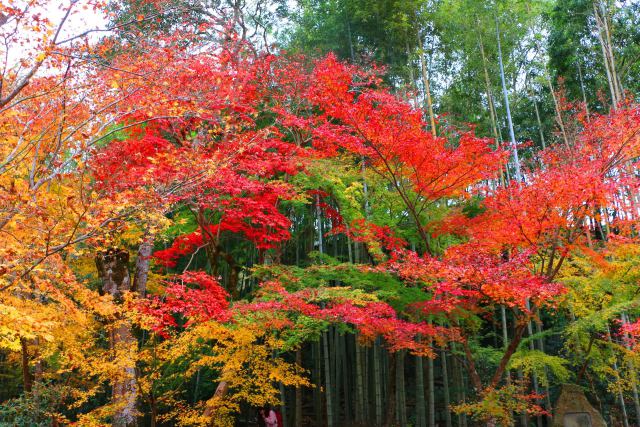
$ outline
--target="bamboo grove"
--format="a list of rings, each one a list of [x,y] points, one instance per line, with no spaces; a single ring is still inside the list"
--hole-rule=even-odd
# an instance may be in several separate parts
[[[392,0],[243,1],[157,0],[12,0],[0,2],[0,365],[0,426],[253,426],[260,422],[259,408],[277,408],[280,427],[397,426],[562,426],[562,392],[576,389],[595,410],[590,423],[627,427],[640,424],[640,319],[640,202],[639,3],[634,1]]]

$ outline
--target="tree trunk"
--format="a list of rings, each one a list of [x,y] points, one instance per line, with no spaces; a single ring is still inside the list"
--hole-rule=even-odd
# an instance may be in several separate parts
[[[564,123],[561,110],[560,105],[558,100],[548,71],[546,71],[546,78],[552,98],[556,115],[557,123],[560,128],[564,143],[567,148],[569,147],[569,141],[565,130]]]
[[[613,49],[613,44],[611,38],[611,33],[609,23],[608,13],[606,9],[606,5],[600,1],[598,1],[602,13],[601,14],[603,22],[603,25],[611,71],[612,75],[612,79],[617,93],[618,101],[621,102],[624,100],[624,90],[622,86],[621,82],[617,73],[615,57]]]
[[[323,355],[325,375],[325,395],[326,405],[327,423],[327,427],[333,427],[334,425],[332,393],[331,372],[331,367],[329,349],[328,334],[325,330],[322,334],[323,350]]]
[[[354,341],[355,343],[355,352],[356,374],[356,409],[355,414],[357,423],[362,423],[365,418],[364,395],[363,373],[362,358],[362,349],[358,341],[357,334]]]
[[[539,393],[539,389],[538,378],[536,374],[532,372],[532,383],[534,392],[537,396]],[[528,336],[531,337],[533,336],[533,325],[531,319],[527,323],[527,328]],[[538,427],[543,427],[543,421],[542,416],[536,416],[536,422]],[[535,350],[535,343],[532,338],[529,343],[529,350]],[[528,298],[525,302],[527,310],[530,310],[530,303]]]
[[[323,425],[322,396],[321,392],[322,380],[321,374],[322,370],[321,342],[313,342],[312,344],[313,364],[314,368],[312,372],[314,386],[313,391],[314,413],[316,419],[319,425]]]
[[[426,427],[425,399],[424,378],[423,361],[421,356],[416,356],[416,362],[415,367],[416,371],[415,375],[416,381],[416,395],[415,399],[416,411],[416,427]]]
[[[228,382],[224,381],[220,381],[217,386],[213,396],[209,401],[204,411],[204,416],[209,419],[208,427],[216,427],[216,413],[218,409],[218,402],[224,398],[228,392],[229,388]]]
[[[408,38],[407,36],[407,40],[405,43],[406,52],[409,59],[408,68],[409,79],[412,87],[414,88],[413,93],[413,104],[414,108],[419,109],[419,104],[417,96],[417,88],[413,65],[411,56],[411,51],[409,47]]]
[[[347,233],[346,239],[347,243],[348,260],[350,264],[354,263],[354,258],[352,248],[352,243],[349,235],[350,231],[348,223],[345,222],[345,225]],[[296,265],[300,265],[300,263],[296,261]]]
[[[497,120],[497,116],[491,88],[491,83],[487,67],[487,62],[479,23],[477,23],[477,27],[479,36],[478,40],[482,59],[483,71],[485,83],[485,87],[492,128],[492,132],[496,142],[496,150],[500,147],[502,139],[498,129]],[[505,186],[505,179],[502,164],[500,167],[500,182],[503,187]]]
[[[379,427],[382,423],[382,414],[383,410],[382,405],[382,397],[380,355],[380,351],[379,338],[374,342],[373,353],[373,384],[374,388],[375,404],[375,425]]]
[[[578,70],[579,80],[581,91],[582,96],[585,110],[585,114],[587,122],[590,122],[590,116],[588,104],[586,94],[583,77],[581,66],[579,61],[577,65]]]
[[[552,414],[553,410],[552,406],[551,401],[549,386],[547,380],[547,384],[545,384],[545,399],[546,411],[548,412],[547,419],[550,422],[552,418]],[[536,327],[536,331],[539,335],[543,330],[543,326],[541,321],[535,323]],[[540,351],[544,352],[544,342],[543,338],[538,338],[538,346]],[[548,379],[548,370],[545,366],[545,374]]]
[[[633,365],[631,361],[628,362],[629,368],[631,375],[631,384],[633,396],[634,405],[636,416],[636,422],[640,427],[640,400],[638,391],[637,380],[637,371]],[[625,325],[629,323],[627,315],[623,312],[621,315],[622,324]],[[631,351],[631,347],[628,343],[630,338],[628,334],[625,334],[625,338],[627,341],[627,349]]]
[[[350,58],[352,63],[355,62],[355,56],[353,43],[352,36],[350,21],[349,17],[348,15],[346,19],[347,27],[347,31],[349,46],[350,54]]]
[[[462,369],[461,364],[457,357],[452,357],[453,364],[453,368],[454,382],[456,386],[456,394],[457,404],[465,404],[466,402],[465,386],[464,379],[464,374]],[[466,427],[466,415],[459,413],[457,418],[457,427]],[[452,346],[456,346],[456,344],[452,342]]]
[[[428,369],[427,376],[428,400],[428,427],[435,427],[435,392],[434,369],[434,362],[433,358],[429,358],[427,364]]]
[[[443,395],[444,401],[445,419],[445,423],[446,427],[452,427],[452,420],[450,406],[450,398],[449,379],[449,375],[447,365],[447,354],[444,348],[441,351],[441,358],[443,379],[443,383],[444,391]]]
[[[493,135],[498,143],[498,136],[496,115],[494,106],[490,79],[487,67],[486,54],[485,56],[484,45],[481,35],[479,31],[479,43],[480,51],[482,59],[483,71],[485,84],[485,88],[489,110],[492,128]],[[477,30],[480,30],[479,25]]]
[[[318,251],[322,254],[324,253],[323,234],[322,217],[320,205],[320,199],[318,194],[316,194],[316,202],[315,206],[316,212],[317,229],[318,237]]]
[[[345,406],[344,412],[345,414],[345,420],[348,424],[352,419],[352,397],[351,392],[349,371],[348,362],[347,358],[348,350],[347,342],[345,333],[339,335],[340,344],[342,351],[341,355],[343,378],[343,391]]]
[[[302,388],[298,385],[295,390],[295,427],[302,427]],[[302,368],[302,352],[299,347],[296,351],[296,364]]]
[[[146,294],[146,290],[150,265],[150,261],[153,248],[154,237],[150,235],[145,235],[142,242],[139,247],[136,261],[133,284],[133,289],[143,298]]]
[[[21,345],[21,359],[23,383],[23,388],[25,393],[30,393],[32,390],[33,380],[33,376],[30,371],[29,360],[28,346],[27,341],[24,337],[20,339]]]
[[[501,359],[495,372],[493,377],[489,383],[488,388],[495,388],[499,383],[501,378],[505,373],[509,361],[516,350],[522,339],[523,333],[525,329],[526,325],[524,324],[519,324],[516,322],[515,332],[512,340],[506,349],[504,354]]]
[[[427,112],[428,112],[432,136],[436,136],[437,133],[430,90],[430,85],[428,69],[424,55],[424,43],[418,31],[418,52],[420,57],[421,69],[421,73],[424,92],[424,98],[426,102]]]
[[[496,25],[496,32],[498,51],[498,55],[500,74],[503,94],[509,129],[515,172],[515,177],[518,183],[522,182],[522,176],[520,163],[511,114],[509,101],[505,78],[501,46],[501,39],[499,27],[499,23],[497,15],[495,19]]]
[[[364,420],[368,422],[371,416],[371,401],[370,397],[371,389],[371,385],[369,371],[370,371],[369,352],[369,347],[363,347],[363,368],[364,404]]]
[[[288,419],[287,414],[286,393],[284,385],[281,383],[279,384],[280,398],[281,403],[280,406],[280,411],[282,418],[283,424],[287,426],[287,421]]]
[[[397,382],[396,373],[396,358],[398,358],[397,353],[389,353],[388,362],[389,371],[387,378],[387,406],[384,426],[389,427],[393,427],[397,408],[397,390],[396,386]]]
[[[334,375],[333,377],[334,391],[333,395],[335,404],[333,405],[334,413],[334,419],[336,424],[340,424],[340,401],[341,403],[340,392],[343,378],[341,373],[342,367],[341,361],[342,357],[342,352],[341,343],[339,339],[338,327],[334,327],[332,345],[333,343],[332,359],[333,357],[332,364]]]
[[[120,361],[125,361],[122,372],[115,373],[112,389],[112,401],[114,408],[113,425],[117,427],[130,427],[137,426],[137,412],[136,408],[137,392],[137,386],[135,374],[135,362],[131,353],[136,348],[137,344],[132,332],[130,323],[123,319],[117,319],[111,326],[110,339],[110,345],[115,358]],[[121,299],[124,293],[131,290],[131,282],[128,268],[129,256],[128,251],[116,248],[96,254],[96,265],[99,275],[102,280],[102,290],[111,295],[116,302]]]
[[[520,418],[522,426],[525,427],[529,427],[529,414],[525,411],[520,414]],[[517,372],[517,377],[520,383],[524,383],[524,375],[522,369],[518,369]]]
[[[506,311],[504,305],[500,305],[501,317],[502,333],[503,343],[503,347],[506,351],[509,345],[508,334],[508,329],[506,315]],[[511,379],[509,370],[505,370],[505,380],[507,384],[511,384]]]
[[[543,150],[546,149],[546,143],[542,127],[542,123],[540,117],[538,106],[536,100],[532,98],[534,104],[534,108],[539,132],[541,143]]]
[[[150,426],[152,427],[156,427],[157,424],[158,412],[157,402],[153,398],[150,403],[151,410],[150,419]]]
[[[624,427],[629,427],[629,424],[627,412],[623,394],[622,389],[619,384],[620,380],[619,368],[618,367],[617,361],[614,357],[613,365],[613,369],[616,381],[618,382],[617,391],[620,407],[622,412]],[[607,324],[607,338],[610,343],[612,343],[612,340],[609,326]]]
[[[594,14],[596,25],[596,29],[602,52],[606,75],[610,90],[612,101],[612,109],[617,109],[618,104],[621,100],[618,95],[617,84],[616,79],[611,68],[611,63],[610,52],[604,27],[604,21],[607,17],[603,17],[599,6],[600,4],[599,0],[595,0],[593,3]]]
[[[403,350],[396,354],[396,366],[395,370],[397,399],[396,410],[397,415],[396,419],[400,427],[406,427],[407,423],[406,402],[406,395],[404,371],[405,367],[405,358],[406,352]]]
[[[362,156],[361,161],[361,171],[363,187],[363,198],[365,218],[368,219],[370,218],[370,208],[368,190],[368,184],[366,176],[366,158]],[[363,260],[365,256],[363,252],[362,256]]]

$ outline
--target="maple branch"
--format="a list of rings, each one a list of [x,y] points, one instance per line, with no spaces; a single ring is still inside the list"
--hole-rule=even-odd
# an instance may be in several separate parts
[[[477,370],[472,352],[467,339],[466,338],[462,340],[462,343],[467,361],[468,369],[467,369],[470,375],[471,380],[477,393],[481,393],[483,389],[482,382]]]
[[[87,143],[86,147],[89,148],[93,146],[102,140],[113,134],[121,131],[125,129],[156,120],[161,120],[169,118],[178,118],[174,116],[157,116],[129,124],[115,129]],[[41,178],[34,186],[33,191],[37,190],[40,186],[54,178],[57,175],[74,161],[74,157],[71,157],[60,165],[57,169],[53,170],[50,174]],[[90,119],[88,119],[79,125],[68,135],[64,138],[67,140],[85,126],[89,123]],[[119,100],[111,104],[110,104],[102,109],[105,110],[116,103],[123,101]],[[107,123],[112,123],[114,120]],[[107,125],[106,123],[103,128]]]
[[[26,96],[6,105],[0,109],[0,114],[22,103],[23,102],[45,96],[50,95],[54,93],[55,89],[62,85],[64,83],[61,81],[50,87],[45,91]]]
[[[52,247],[38,260],[25,272],[20,277],[25,277],[29,273],[50,256],[55,254],[61,251],[67,247],[72,245],[86,240],[98,234],[101,229],[108,224],[114,222],[121,220],[127,216],[126,214],[122,214],[122,215],[106,219],[107,220],[102,221],[99,225],[89,232],[82,235],[74,239],[69,238],[66,242]],[[77,226],[76,228],[73,230],[77,230]]]
[[[127,74],[133,75],[139,77],[146,77],[151,73],[144,74],[138,73],[120,68],[112,66],[99,62],[98,59],[93,58],[89,57],[83,57],[62,52],[58,51],[52,51],[51,54],[56,55],[63,56],[68,58],[75,59],[87,62],[92,62],[102,67],[109,69]]]
[[[375,144],[362,133],[358,126],[354,125],[354,129],[359,133],[369,147],[371,147],[382,161],[391,176],[392,185],[395,187],[410,214],[414,220],[419,234],[424,243],[428,253],[432,253],[428,237],[420,221],[418,214],[415,209],[415,207],[411,202],[408,197],[400,186],[394,171],[384,155]]]
[[[523,336],[523,334],[527,326],[527,322],[522,321],[516,326],[514,336],[502,357],[496,370],[489,384],[488,389],[494,389],[499,383],[503,375],[509,361],[519,345]]]
[[[16,280],[25,278],[36,268],[51,256],[62,251],[69,246],[86,240],[98,234],[99,230],[109,223],[117,221],[127,216],[123,214],[121,216],[110,218],[105,220],[91,231],[66,242],[52,247],[47,247],[45,254],[39,258],[24,272],[12,280],[6,285],[0,289],[1,293],[13,286]],[[73,229],[77,231],[78,226]]]
[[[36,64],[32,68],[14,88],[6,97],[0,99],[0,108],[4,107],[7,104],[21,92],[28,84],[30,80],[40,67],[45,60],[41,60],[36,62]]]
[[[555,256],[556,248],[559,236],[560,230],[560,228],[557,228],[554,235],[552,242],[551,251],[548,262],[547,267],[547,271],[546,275],[548,278],[552,276],[552,271]]]
[[[207,243],[207,244],[199,246],[198,246],[192,254],[187,264],[183,270],[183,274],[184,273],[187,271],[191,264],[195,256],[201,249],[206,248],[209,243]]]
[[[86,36],[92,33],[101,32],[110,32],[133,24],[145,22],[161,16],[161,13],[151,14],[146,16],[142,19],[132,19],[126,22],[112,26],[113,27],[90,29],[78,34],[57,42],[54,44],[58,46],[69,42]]]
[[[0,108],[2,108],[14,99],[29,83],[32,78],[47,58],[46,53],[42,58],[38,59],[27,73],[6,97],[0,97]],[[51,43],[51,45],[55,45],[57,39],[61,31],[63,26],[70,14],[75,1],[71,1],[69,6],[67,9],[65,14],[58,25]]]
[[[624,159],[619,158],[622,152],[626,145],[630,142],[632,138],[636,137],[640,132],[640,128],[638,128],[621,143],[617,151],[612,155],[607,163],[603,168],[601,172],[602,176],[603,176],[614,167],[619,163],[623,161]]]
[[[594,341],[595,341],[596,335],[592,333],[590,337],[590,342],[589,340],[588,346],[584,355],[584,361],[578,373],[576,381],[579,384],[586,371],[588,365],[590,360],[589,358]]]
[[[2,230],[9,222],[19,211],[19,210],[14,207],[14,208],[9,211],[7,215],[3,216],[5,217],[0,220],[0,230]]]

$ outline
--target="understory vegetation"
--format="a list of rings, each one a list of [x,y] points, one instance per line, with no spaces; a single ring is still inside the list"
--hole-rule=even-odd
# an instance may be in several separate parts
[[[0,3],[0,426],[255,426],[260,420],[259,408],[276,408],[285,427],[392,426],[550,426],[559,421],[556,403],[565,383],[577,385],[609,426],[640,426],[640,235],[640,2],[633,0],[111,0],[13,0]]]

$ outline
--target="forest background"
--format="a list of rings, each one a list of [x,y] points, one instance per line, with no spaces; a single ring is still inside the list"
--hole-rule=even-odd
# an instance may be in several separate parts
[[[565,382],[579,385],[609,425],[639,426],[640,243],[638,239],[640,131],[640,2],[633,0],[279,0],[2,0],[0,14],[0,424],[10,426],[254,425],[258,406],[277,406],[286,426],[551,426],[555,403]]]

